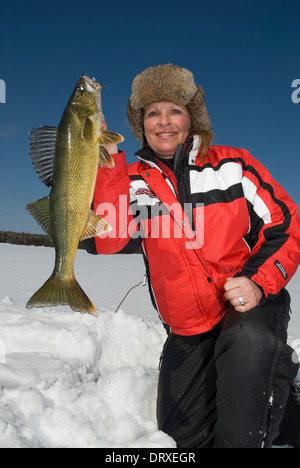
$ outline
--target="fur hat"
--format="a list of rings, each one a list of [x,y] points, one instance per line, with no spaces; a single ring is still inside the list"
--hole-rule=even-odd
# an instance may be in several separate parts
[[[178,105],[185,106],[189,113],[192,125],[192,132],[197,133],[202,130],[211,130],[211,123],[208,114],[203,89],[195,84],[193,75],[189,70],[170,64],[165,64],[148,68],[136,76],[132,84],[132,94],[129,100],[128,107],[128,117],[134,136],[143,144],[144,140],[143,121],[143,109],[154,102],[172,102]]]

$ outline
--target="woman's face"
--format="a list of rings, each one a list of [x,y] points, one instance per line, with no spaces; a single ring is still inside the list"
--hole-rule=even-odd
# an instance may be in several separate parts
[[[156,102],[147,106],[144,112],[144,133],[147,141],[150,147],[155,153],[164,158],[172,158],[175,153],[177,145],[184,142],[190,134],[191,122],[187,109],[185,107],[169,102]]]

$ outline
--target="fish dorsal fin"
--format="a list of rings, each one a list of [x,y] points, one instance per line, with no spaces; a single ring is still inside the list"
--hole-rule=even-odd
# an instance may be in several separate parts
[[[57,131],[57,127],[42,126],[42,127],[33,129],[31,133],[30,141],[30,145],[31,149],[30,154],[35,169],[39,175],[40,179],[48,186],[52,186],[53,176],[53,172],[54,162]]]

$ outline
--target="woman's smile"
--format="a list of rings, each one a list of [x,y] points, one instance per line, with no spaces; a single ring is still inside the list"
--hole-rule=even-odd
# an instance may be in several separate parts
[[[153,151],[161,157],[170,158],[174,155],[178,144],[185,142],[185,141],[189,135],[191,124],[190,118],[186,108],[169,102],[157,102],[150,105],[145,109],[144,120],[144,129],[146,140]]]

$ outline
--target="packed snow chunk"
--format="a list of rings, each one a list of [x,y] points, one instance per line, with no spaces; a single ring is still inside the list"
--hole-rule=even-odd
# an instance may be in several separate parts
[[[6,354],[5,358],[5,362],[0,363],[0,386],[6,388],[16,388],[22,386],[29,386],[33,387],[37,385],[42,381],[52,379],[57,380],[57,377],[60,373],[64,375],[70,371],[70,367],[66,362],[54,357],[50,354],[46,353],[29,352],[27,353],[14,353]]]
[[[14,303],[13,299],[9,296],[6,296],[2,301],[3,304],[12,304]]]
[[[163,343],[166,338],[166,334],[161,324],[153,322],[148,322],[139,317],[128,315],[121,309],[116,313],[103,313],[99,315],[99,334],[101,337],[101,346],[102,350],[99,365],[100,374],[117,369],[122,366],[133,367],[139,365],[152,368],[158,368],[160,351]]]

